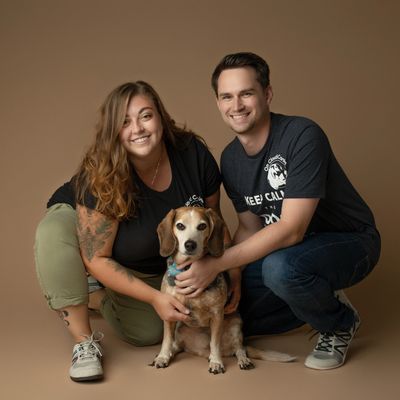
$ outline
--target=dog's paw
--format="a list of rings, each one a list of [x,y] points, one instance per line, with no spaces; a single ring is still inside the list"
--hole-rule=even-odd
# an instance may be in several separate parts
[[[253,363],[250,359],[246,357],[247,358],[242,358],[242,359],[238,361],[239,368],[242,370],[245,370],[254,369],[255,367]]]
[[[150,365],[155,367],[156,368],[164,368],[168,367],[170,359],[166,357],[159,356],[158,355]]]
[[[210,362],[208,371],[213,374],[216,374],[225,373],[225,369],[223,364],[220,362]]]

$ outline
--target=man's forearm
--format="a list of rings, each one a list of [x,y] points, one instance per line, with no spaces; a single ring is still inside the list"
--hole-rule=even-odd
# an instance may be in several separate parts
[[[226,250],[223,256],[218,259],[218,268],[222,271],[248,264],[266,256],[272,252],[282,248],[289,247],[299,242],[303,239],[288,226],[284,222],[280,221],[251,234],[245,231],[237,231],[234,236],[234,246]]]
[[[254,235],[257,231],[252,231],[245,229],[240,226],[239,226],[235,233],[234,233],[232,241],[232,245],[236,245],[244,241]]]
[[[249,238],[256,233],[249,230],[247,230],[243,228],[239,225],[239,226],[234,235],[232,241],[232,246],[228,246],[230,247],[235,246]],[[242,270],[246,267],[246,263],[243,265],[237,266]],[[231,269],[229,267],[229,271],[233,270],[235,268]]]

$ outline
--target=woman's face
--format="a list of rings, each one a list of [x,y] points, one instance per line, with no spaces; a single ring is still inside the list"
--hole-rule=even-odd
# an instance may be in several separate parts
[[[160,115],[157,110],[151,98],[145,95],[137,95],[132,98],[128,105],[125,118],[124,123],[119,135],[122,146],[126,149],[132,161],[143,159],[154,154],[159,148],[163,134],[163,128]]]

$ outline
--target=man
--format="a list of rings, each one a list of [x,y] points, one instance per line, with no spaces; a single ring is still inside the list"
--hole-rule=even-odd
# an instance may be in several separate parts
[[[348,347],[360,324],[360,317],[341,289],[354,285],[365,277],[377,263],[380,252],[380,238],[371,211],[353,187],[336,160],[324,132],[317,124],[306,118],[286,116],[269,112],[273,94],[269,81],[269,67],[261,57],[251,53],[238,53],[225,56],[213,71],[212,84],[223,120],[236,133],[236,137],[224,150],[221,159],[221,169],[225,188],[237,212],[239,224],[233,240],[234,245],[219,259],[205,258],[177,277],[181,292],[194,297],[213,280],[217,272],[244,265],[242,280],[242,297],[240,309],[244,322],[244,334],[249,335],[283,332],[307,323],[320,332],[317,345],[306,359],[305,366],[316,369],[329,369],[341,366],[344,362]]]

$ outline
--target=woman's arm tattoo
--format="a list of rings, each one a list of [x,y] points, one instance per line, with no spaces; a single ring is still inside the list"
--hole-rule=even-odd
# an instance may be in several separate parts
[[[85,210],[81,209],[78,213],[77,226],[78,237],[82,254],[90,261],[92,260],[98,251],[102,250],[107,243],[107,241],[115,232],[114,221],[99,213],[87,208]],[[115,271],[119,272],[126,276],[131,281],[135,280],[136,278],[132,270],[124,267],[114,260],[105,254],[103,256],[107,263],[111,265]],[[81,218],[79,213],[83,213],[85,215]]]
[[[69,315],[68,311],[64,310],[59,310],[61,311],[58,311],[60,318],[61,318],[67,327],[68,325],[69,327],[70,323],[67,319],[67,318]]]
[[[106,217],[103,216],[99,218],[98,213],[97,213],[95,218],[93,210],[87,208],[87,223],[84,224],[79,216],[78,217],[77,229],[79,242],[84,256],[90,261],[92,260],[96,252],[104,247],[106,241],[113,233],[113,222]]]
[[[106,260],[108,261],[107,262],[112,265],[115,271],[122,273],[131,281],[134,281],[136,278],[133,271],[129,269],[124,267],[114,260],[110,258]]]

